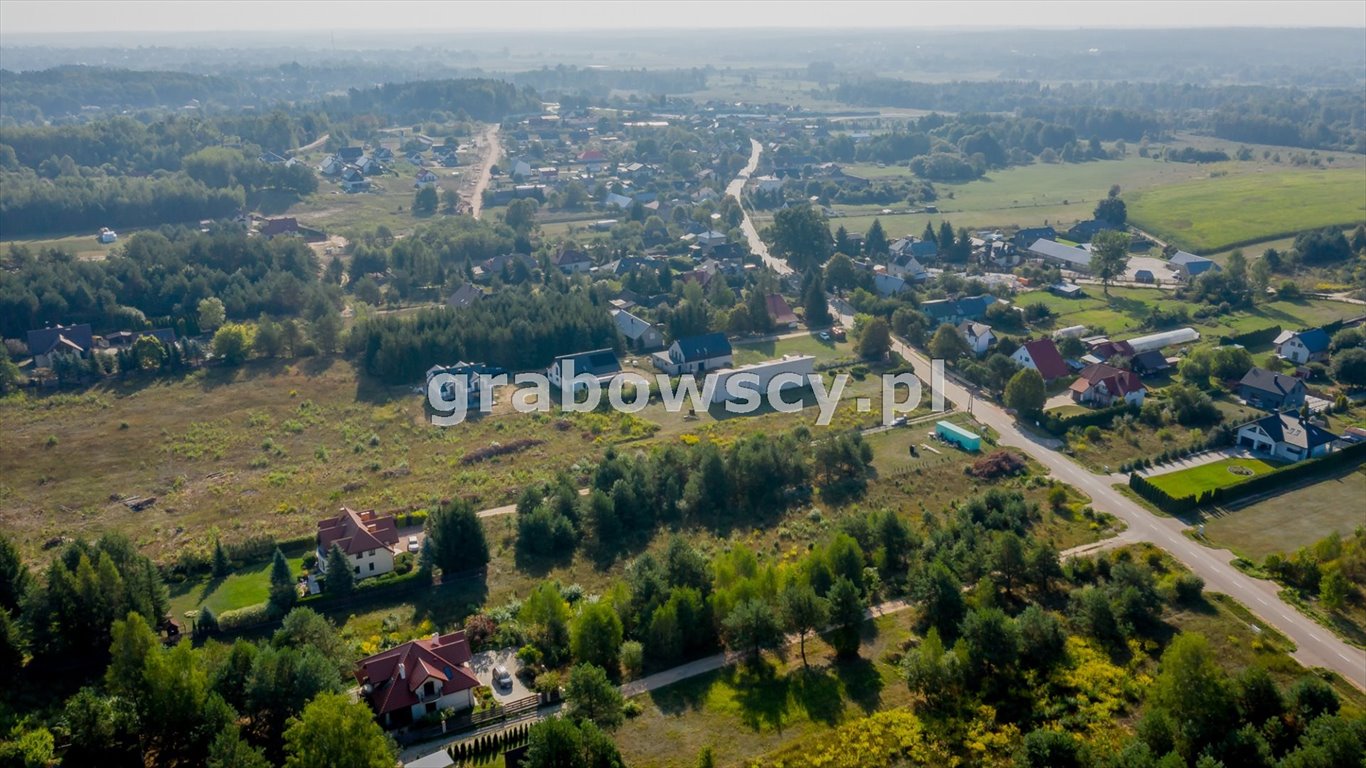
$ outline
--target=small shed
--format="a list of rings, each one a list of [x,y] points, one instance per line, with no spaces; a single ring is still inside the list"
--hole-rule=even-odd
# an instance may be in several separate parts
[[[974,433],[947,421],[936,421],[935,435],[945,441],[956,445],[967,452],[979,452],[981,447],[981,437]]]

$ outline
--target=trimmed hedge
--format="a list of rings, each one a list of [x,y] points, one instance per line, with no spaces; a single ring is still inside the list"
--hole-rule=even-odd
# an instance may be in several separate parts
[[[1061,417],[1045,413],[1041,424],[1046,430],[1055,435],[1063,435],[1073,428],[1079,428],[1083,429],[1090,426],[1108,428],[1117,417],[1126,414],[1138,414],[1140,410],[1138,406],[1126,404],[1117,404],[1109,407]]]
[[[1224,346],[1239,345],[1246,347],[1252,347],[1271,343],[1282,331],[1282,327],[1278,324],[1270,327],[1238,334],[1221,336],[1220,341]]]
[[[1325,473],[1342,466],[1366,460],[1366,443],[1357,443],[1319,458],[1294,463],[1266,473],[1254,476],[1225,487],[1205,491],[1198,496],[1193,495],[1174,497],[1135,472],[1130,474],[1129,486],[1133,491],[1165,512],[1176,515],[1188,513],[1200,507],[1232,502]]]

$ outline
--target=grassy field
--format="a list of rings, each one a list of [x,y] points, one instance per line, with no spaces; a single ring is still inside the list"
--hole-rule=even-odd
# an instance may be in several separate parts
[[[1217,252],[1235,243],[1272,239],[1299,231],[1366,221],[1366,171],[1354,168],[1325,170],[1269,169],[1264,173],[1220,176],[1142,190],[1127,196],[1131,223],[1195,252]]]
[[[185,612],[206,605],[217,614],[265,602],[269,595],[269,575],[271,563],[265,562],[236,570],[222,579],[207,577],[169,584],[171,615],[177,617],[183,616]],[[286,553],[292,573],[298,574],[302,572],[302,562],[309,549],[305,547],[292,550]]]
[[[7,251],[12,245],[26,247],[35,252],[52,248],[63,250],[83,260],[101,260],[107,257],[111,250],[118,248],[134,230],[120,231],[120,242],[105,244],[98,242],[95,233],[70,235],[65,237],[23,238],[8,240],[0,240],[0,249]]]
[[[1261,562],[1268,555],[1275,552],[1289,553],[1303,546],[1310,545],[1333,532],[1348,534],[1366,521],[1361,505],[1366,496],[1366,467],[1356,467],[1339,473],[1308,486],[1263,499],[1254,503],[1205,518],[1205,537],[1217,546],[1225,547],[1254,562]]]
[[[1155,486],[1177,498],[1192,495],[1197,495],[1206,491],[1231,485],[1251,477],[1272,471],[1278,466],[1258,459],[1246,458],[1222,460],[1166,474],[1152,476],[1148,478]]]
[[[734,344],[734,361],[737,366],[750,364],[779,358],[785,355],[810,355],[816,357],[816,363],[856,357],[853,344],[847,341],[841,342],[833,340],[823,341],[813,333],[803,336],[770,341]]]

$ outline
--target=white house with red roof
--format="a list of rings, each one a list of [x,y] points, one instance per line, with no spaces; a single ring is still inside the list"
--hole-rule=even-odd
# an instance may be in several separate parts
[[[1129,405],[1142,405],[1146,392],[1146,388],[1137,373],[1103,363],[1086,366],[1070,387],[1071,397],[1076,403],[1087,403],[1103,407],[1111,405],[1120,400]]]
[[[1015,353],[1011,356],[1014,361],[1026,368],[1037,370],[1045,381],[1050,381],[1068,375],[1069,369],[1052,339],[1045,338],[1027,342],[1017,349]]]
[[[394,648],[361,660],[355,672],[361,693],[373,709],[379,722],[387,728],[405,727],[427,715],[444,710],[466,711],[474,706],[473,692],[480,684],[469,664],[472,654],[463,630],[444,635],[434,634],[428,638],[410,641]]]
[[[343,507],[337,517],[318,522],[317,545],[318,567],[325,573],[328,566],[327,557],[333,546],[338,546],[351,564],[356,580],[382,575],[394,569],[394,550],[399,541],[395,519],[392,515],[379,515],[373,509],[360,512]]]

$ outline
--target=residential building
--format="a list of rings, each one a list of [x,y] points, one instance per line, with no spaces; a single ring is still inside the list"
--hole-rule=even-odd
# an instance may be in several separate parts
[[[995,336],[990,326],[982,323],[966,320],[959,324],[958,330],[970,347],[975,355],[980,357],[987,352],[991,344],[995,342]]]
[[[1183,251],[1178,251],[1169,258],[1169,264],[1181,279],[1189,281],[1208,271],[1218,271],[1219,267],[1216,263],[1209,259]]]
[[[117,241],[117,234],[114,230],[104,227],[100,231],[97,237],[98,242],[102,244],[111,244]]]
[[[979,320],[985,316],[987,308],[996,302],[995,297],[987,295],[928,301],[922,303],[920,309],[931,321],[931,327],[935,328],[945,323],[956,326],[965,320]]]
[[[624,310],[612,310],[613,317],[619,331],[626,340],[627,347],[636,352],[651,351],[660,348],[663,344],[663,334],[655,325]]]
[[[1136,355],[1131,358],[1131,364],[1134,370],[1141,374],[1154,374],[1168,369],[1173,366],[1172,360],[1167,359],[1160,350],[1150,350]]]
[[[1088,366],[1081,371],[1079,376],[1070,387],[1071,396],[1074,402],[1102,407],[1110,406],[1121,400],[1128,405],[1142,405],[1147,390],[1137,373],[1102,363],[1095,363]]]
[[[693,374],[729,367],[733,365],[733,350],[729,341],[723,333],[718,332],[708,334],[683,338],[675,340],[666,351],[654,354],[654,365],[670,375]]]
[[[1286,413],[1274,413],[1244,425],[1237,430],[1237,445],[1280,459],[1291,462],[1325,455],[1333,450],[1333,443],[1340,438],[1326,430],[1299,418],[1298,414]]]
[[[460,308],[467,307],[475,303],[483,297],[483,291],[470,283],[463,283],[453,291],[447,299],[447,305],[453,308]]]
[[[768,315],[775,329],[788,329],[795,328],[798,323],[798,319],[789,304],[781,294],[775,293],[770,293],[765,298]]]
[[[80,324],[69,326],[59,325],[54,327],[28,331],[26,340],[28,349],[36,368],[50,368],[56,356],[64,354],[87,357],[93,347],[93,334],[90,324]]]
[[[1238,385],[1238,395],[1248,404],[1263,410],[1276,411],[1301,408],[1305,403],[1307,394],[1304,382],[1298,378],[1277,373],[1258,367],[1253,367],[1243,376]]]
[[[807,386],[814,371],[815,356],[806,355],[786,355],[779,359],[764,361],[734,368],[723,368],[715,372],[716,382],[711,398],[712,404],[738,399],[745,400],[766,395],[769,387],[780,375],[788,374],[788,377],[778,382],[779,391]]]
[[[435,173],[427,169],[420,169],[415,176],[414,188],[420,189],[433,186],[437,183],[438,179]]]
[[[888,262],[887,273],[911,282],[924,282],[930,276],[924,266],[911,254],[907,252],[891,256]]]
[[[1068,375],[1069,369],[1052,339],[1045,338],[1027,342],[1018,348],[1011,357],[1016,362],[1026,368],[1037,370],[1045,381],[1051,381]]]
[[[889,246],[889,255],[894,258],[900,256],[910,256],[921,262],[937,260],[938,254],[937,243],[931,240],[922,240],[911,237],[903,237],[892,242]]]
[[[357,580],[381,575],[392,571],[394,566],[394,549],[399,540],[395,518],[391,515],[380,515],[373,510],[358,512],[342,506],[339,516],[319,521],[316,535],[318,564],[319,569],[326,573],[328,555],[334,546],[339,547],[348,560]]]
[[[552,260],[555,266],[567,274],[586,272],[592,268],[592,260],[587,253],[570,244],[561,244]]]
[[[296,236],[300,234],[300,228],[295,217],[282,217],[280,218],[266,219],[257,230],[259,235],[268,239],[280,236]]]
[[[1061,268],[1081,272],[1089,271],[1091,257],[1090,253],[1080,247],[1068,246],[1046,239],[1039,239],[1034,242],[1026,249],[1029,254],[1039,258],[1047,263],[1055,265]]]
[[[621,372],[620,362],[614,350],[606,348],[555,357],[547,373],[551,384],[562,390],[568,385],[574,394],[587,390],[590,385],[605,386]]]
[[[1321,327],[1298,332],[1284,331],[1274,341],[1278,356],[1289,361],[1302,365],[1312,362],[1326,362],[1329,358],[1330,336]]]
[[[488,388],[491,395],[491,383],[487,388],[484,376],[494,376],[507,373],[505,369],[490,366],[480,363],[461,362],[451,365],[434,365],[426,371],[426,380],[429,387],[434,376],[443,374],[455,377],[456,381],[449,381],[442,385],[442,395],[450,403],[458,396],[458,388],[465,393],[466,409],[478,408]]]
[[[1017,231],[1012,237],[1011,242],[1019,249],[1025,249],[1038,240],[1046,240],[1055,241],[1057,237],[1056,230],[1050,226],[1025,228]]]
[[[1113,224],[1104,220],[1093,219],[1079,222],[1067,231],[1067,238],[1073,242],[1084,243],[1090,242],[1098,232],[1117,229]]]
[[[380,723],[387,728],[405,727],[425,716],[444,710],[459,711],[472,709],[474,705],[473,691],[481,684],[470,667],[471,651],[463,630],[444,635],[435,634],[429,637],[408,642],[360,661],[355,672],[360,693],[370,705]]]
[[[875,289],[878,294],[884,297],[889,297],[894,296],[904,291],[909,287],[907,281],[901,277],[894,275],[883,273],[878,273],[873,276],[873,284]]]

